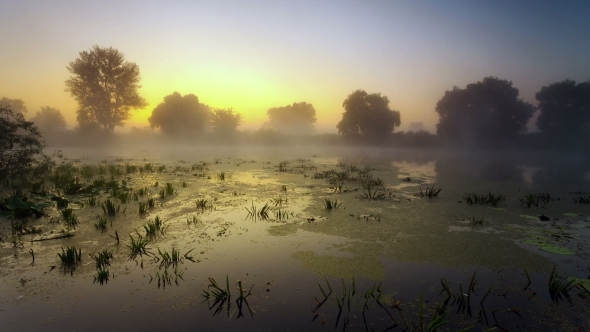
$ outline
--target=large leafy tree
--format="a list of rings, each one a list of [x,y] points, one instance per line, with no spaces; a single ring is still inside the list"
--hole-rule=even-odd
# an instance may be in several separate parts
[[[63,115],[60,110],[47,106],[41,108],[32,119],[36,126],[43,132],[49,132],[63,130],[67,128],[67,124]]]
[[[36,175],[41,176],[47,172],[53,164],[53,161],[43,153],[44,144],[37,128],[33,122],[25,120],[22,113],[15,113],[8,107],[0,106],[0,181],[15,181],[20,179],[28,181]]]
[[[130,116],[130,111],[147,106],[147,102],[138,94],[140,77],[140,72],[137,64],[126,61],[124,55],[113,47],[103,48],[95,45],[90,51],[83,51],[79,53],[79,58],[69,64],[67,68],[72,75],[65,83],[66,89],[78,101],[77,119],[81,127],[87,126],[97,123],[108,133],[113,133],[115,126],[123,126],[125,122]]]
[[[344,112],[341,121],[337,124],[338,132],[344,136],[361,136],[368,141],[373,142],[383,141],[387,136],[393,132],[394,128],[400,126],[401,123],[400,112],[389,109],[389,100],[387,96],[383,96],[379,93],[369,94],[363,90],[356,90],[349,95],[343,102]]]
[[[175,92],[164,98],[164,102],[159,104],[153,111],[152,114],[148,120],[152,128],[158,128],[166,135],[173,138],[192,136],[197,136],[205,131],[207,123],[209,117],[210,109],[207,105],[200,103],[198,97],[193,94],[189,94],[182,96],[179,92]]]
[[[233,109],[230,108],[226,109],[214,109],[211,113],[211,129],[213,133],[217,135],[229,137],[234,135],[238,127],[242,120],[242,116],[238,113],[234,113]]]
[[[576,135],[590,132],[590,81],[578,84],[574,81],[570,80],[566,80],[543,87],[535,96],[539,103],[538,107],[541,113],[537,119],[536,125],[539,130],[545,133],[554,134],[563,137]]]
[[[531,117],[535,109],[532,105],[518,98],[519,90],[512,86],[512,82],[494,77],[486,77],[480,82],[468,84],[464,90],[454,87],[451,91],[446,91],[443,97],[437,102],[436,111],[440,117],[437,126],[437,135],[455,141],[463,145],[478,146],[496,146],[511,141],[519,134],[524,132],[528,121]]]
[[[298,102],[287,106],[270,108],[266,111],[269,118],[269,126],[274,129],[290,134],[307,133],[311,132],[313,129],[313,125],[316,121],[316,111],[313,106],[314,105],[304,102]]]

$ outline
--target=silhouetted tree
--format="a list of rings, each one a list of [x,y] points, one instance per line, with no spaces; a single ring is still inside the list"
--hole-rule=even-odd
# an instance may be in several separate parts
[[[270,108],[267,112],[269,119],[269,126],[274,129],[290,134],[309,133],[313,131],[313,125],[316,121],[316,111],[313,106],[314,105],[305,102],[301,102],[281,107]]]
[[[159,104],[153,111],[152,114],[148,120],[152,128],[160,128],[163,133],[170,137],[197,136],[205,131],[210,109],[207,105],[200,103],[198,97],[193,94],[183,96],[177,92],[165,97],[164,102]]]
[[[230,108],[226,109],[216,109],[211,112],[211,127],[212,131],[215,135],[227,137],[232,137],[235,133],[238,127],[242,120],[242,114],[234,113],[233,109]]]
[[[0,107],[4,107],[8,108],[14,113],[20,113],[25,114],[28,112],[24,102],[20,99],[12,99],[4,97],[0,100]]]
[[[587,134],[590,132],[590,81],[578,84],[574,81],[566,80],[543,87],[536,95],[536,98],[539,102],[539,108],[541,112],[536,123],[537,127],[541,132],[554,135],[565,138],[584,133]]]
[[[65,119],[60,111],[54,108],[47,106],[41,107],[41,111],[38,111],[32,120],[41,132],[47,132],[58,131],[66,129],[67,125]]]
[[[25,120],[22,113],[15,113],[8,107],[0,106],[0,181],[4,182],[5,180],[14,181],[20,179],[27,180],[27,176],[34,174],[39,175],[46,174],[49,169],[53,164],[52,160],[43,154],[44,143],[41,139],[41,135],[33,122]]]
[[[360,135],[368,141],[373,142],[379,142],[385,139],[393,132],[394,128],[400,126],[401,122],[400,116],[400,112],[389,109],[389,99],[379,93],[369,94],[363,90],[356,90],[347,97],[343,102],[344,112],[341,120],[337,125],[339,133],[348,137]]]
[[[147,102],[138,94],[140,76],[139,67],[134,63],[126,61],[124,55],[113,47],[103,48],[96,45],[89,51],[82,51],[79,58],[69,64],[67,68],[72,75],[65,83],[66,89],[78,102],[77,119],[81,127],[96,123],[102,126],[103,130],[111,134],[116,126],[123,126],[125,121],[129,118],[131,110],[147,106]]]
[[[534,111],[534,107],[518,98],[519,90],[512,86],[512,82],[494,77],[486,77],[480,82],[470,84],[464,89],[454,88],[450,91],[446,91],[444,97],[437,102],[436,111],[440,117],[437,126],[437,134],[442,137],[450,139],[465,145],[478,146],[497,146],[512,140],[519,134],[525,131],[527,123]]]

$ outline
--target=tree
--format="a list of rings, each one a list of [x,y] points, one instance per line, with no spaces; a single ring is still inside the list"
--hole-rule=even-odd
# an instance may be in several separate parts
[[[113,133],[115,126],[123,126],[125,121],[129,118],[131,110],[146,107],[147,103],[138,93],[140,77],[139,67],[135,63],[127,62],[123,54],[112,47],[102,48],[96,45],[89,51],[80,52],[80,57],[69,64],[67,68],[72,75],[65,83],[66,89],[78,101],[77,119],[81,127],[97,123],[108,133]]]
[[[165,97],[164,102],[159,104],[153,111],[152,114],[148,120],[152,128],[160,128],[162,132],[168,136],[177,138],[184,136],[197,136],[205,131],[210,109],[207,105],[200,103],[198,97],[193,94],[183,96],[177,92]]]
[[[309,133],[313,130],[313,125],[316,121],[316,111],[313,106],[314,105],[305,102],[301,102],[281,107],[276,107],[268,109],[267,114],[269,118],[269,126],[274,129],[290,134]]]
[[[361,136],[366,140],[370,142],[378,142],[386,139],[388,135],[392,133],[395,127],[399,127],[401,123],[400,112],[389,109],[389,99],[379,93],[369,94],[363,90],[356,90],[349,95],[343,102],[344,112],[341,120],[337,125],[339,133],[346,137]]]
[[[479,146],[498,146],[513,141],[517,136],[525,131],[527,123],[535,110],[532,105],[518,98],[519,90],[512,86],[512,82],[494,77],[486,77],[480,82],[468,84],[464,90],[454,87],[452,91],[447,90],[442,98],[437,102],[436,111],[440,117],[437,126],[437,135],[466,145]]]
[[[54,108],[47,106],[41,107],[41,111],[38,111],[32,120],[41,132],[48,132],[64,130],[67,128],[67,124],[61,112]]]
[[[26,107],[24,102],[20,99],[11,99],[4,97],[0,100],[0,107],[5,107],[10,109],[13,113],[17,113],[26,114],[28,111]]]
[[[542,87],[542,88],[535,96],[539,103],[538,107],[541,112],[536,122],[537,127],[541,132],[556,135],[564,138],[590,132],[590,81],[578,84],[574,81],[566,80]]]
[[[52,160],[43,154],[44,143],[41,139],[41,135],[33,122],[25,120],[22,113],[15,113],[8,107],[0,106],[0,180],[4,181],[8,180],[12,181],[20,179],[27,180],[27,175],[39,175],[46,174],[49,169],[53,164]]]
[[[234,113],[233,109],[229,108],[227,109],[215,109],[211,114],[211,128],[213,133],[220,136],[230,137],[234,135],[238,127],[242,120],[242,114]]]

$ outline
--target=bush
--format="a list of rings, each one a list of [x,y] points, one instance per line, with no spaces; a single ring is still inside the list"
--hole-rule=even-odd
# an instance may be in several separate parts
[[[0,105],[0,180],[3,184],[16,181],[27,182],[34,177],[40,177],[47,173],[54,164],[51,158],[43,154],[43,149],[45,145],[37,128],[32,121],[26,121],[21,113],[15,113],[7,106]]]

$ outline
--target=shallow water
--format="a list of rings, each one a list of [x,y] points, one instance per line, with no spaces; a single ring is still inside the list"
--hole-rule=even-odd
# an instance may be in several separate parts
[[[333,328],[350,330],[387,329],[397,323],[396,331],[419,323],[419,296],[424,295],[426,326],[431,319],[434,307],[445,300],[440,279],[445,277],[458,295],[460,287],[473,298],[471,314],[456,313],[457,304],[447,303],[449,322],[441,328],[453,330],[470,326],[482,331],[497,326],[509,330],[567,330],[573,324],[588,326],[587,301],[576,295],[581,289],[571,290],[571,300],[552,304],[546,284],[554,264],[562,277],[588,278],[590,207],[572,200],[589,189],[587,160],[580,156],[445,154],[435,151],[299,151],[287,152],[277,149],[214,151],[186,149],[156,153],[127,151],[114,155],[107,152],[86,158],[85,151],[63,151],[80,164],[166,165],[165,172],[137,172],[116,177],[135,190],[146,187],[160,204],[141,217],[135,200],[120,206],[125,211],[110,219],[105,233],[95,229],[94,224],[103,209],[80,204],[74,211],[81,222],[68,238],[31,243],[42,234],[11,235],[9,220],[3,218],[0,248],[0,315],[7,330],[69,329],[96,330],[107,328],[142,330],[195,330],[295,330]],[[316,172],[345,169],[341,163],[362,168],[370,165],[373,178],[382,178],[384,199],[361,199],[363,188],[359,181],[340,181],[340,190],[323,180],[312,178]],[[128,234],[144,233],[142,225],[158,216],[169,226],[166,233],[153,236],[148,246],[153,255],[130,258]],[[177,266],[183,277],[159,287],[155,275],[164,272],[156,258],[158,249],[170,252],[175,247],[183,254],[192,249],[193,262],[187,259]],[[228,275],[232,293],[231,307],[214,316],[202,295],[211,277],[223,285]],[[109,270],[112,275],[107,284],[93,283],[96,270],[90,254],[106,248],[115,252]],[[466,192],[504,194],[507,199],[496,207],[467,204],[462,197]],[[64,270],[56,253],[71,245],[82,248],[82,261],[74,271]],[[47,216],[31,222],[46,234],[57,234],[65,225],[48,221],[60,215],[55,207],[46,210]],[[247,299],[253,315],[245,308],[239,318],[234,285],[238,279],[253,293]],[[526,194],[550,192],[552,200],[544,206],[525,208],[517,200]],[[338,318],[337,296],[342,296],[343,281],[349,294],[353,276],[358,290]],[[248,218],[248,208],[261,208],[268,203],[271,207],[268,219]],[[442,190],[438,198],[417,198],[413,194],[432,185]],[[166,183],[173,183],[176,193],[162,201],[157,195]],[[375,292],[364,308],[365,292],[381,284],[382,296],[377,304]],[[313,311],[323,298],[318,282],[327,293],[328,281],[334,292],[322,306]],[[572,250],[572,255],[560,255],[539,248],[557,247]],[[323,204],[325,198],[343,203],[338,209],[326,210]],[[466,291],[473,273],[477,272],[474,294]],[[479,304],[489,286],[494,285],[483,310]],[[207,162],[206,170],[189,170],[192,163]],[[403,314],[392,307],[394,297],[402,300]],[[200,210],[194,201],[205,199],[211,208]],[[472,225],[469,218],[483,218],[483,225]],[[288,201],[276,206],[270,201],[279,197]],[[287,219],[279,220],[276,211],[287,212]],[[196,224],[186,224],[192,216],[201,220]],[[98,200],[105,201],[110,194],[103,191]],[[538,221],[540,214],[550,217],[550,221]],[[87,197],[78,196],[69,198],[83,202]],[[527,288],[526,268],[532,283]],[[222,181],[216,176],[223,171],[226,178]],[[110,236],[119,233],[120,243]],[[35,253],[34,265],[29,250]]]

